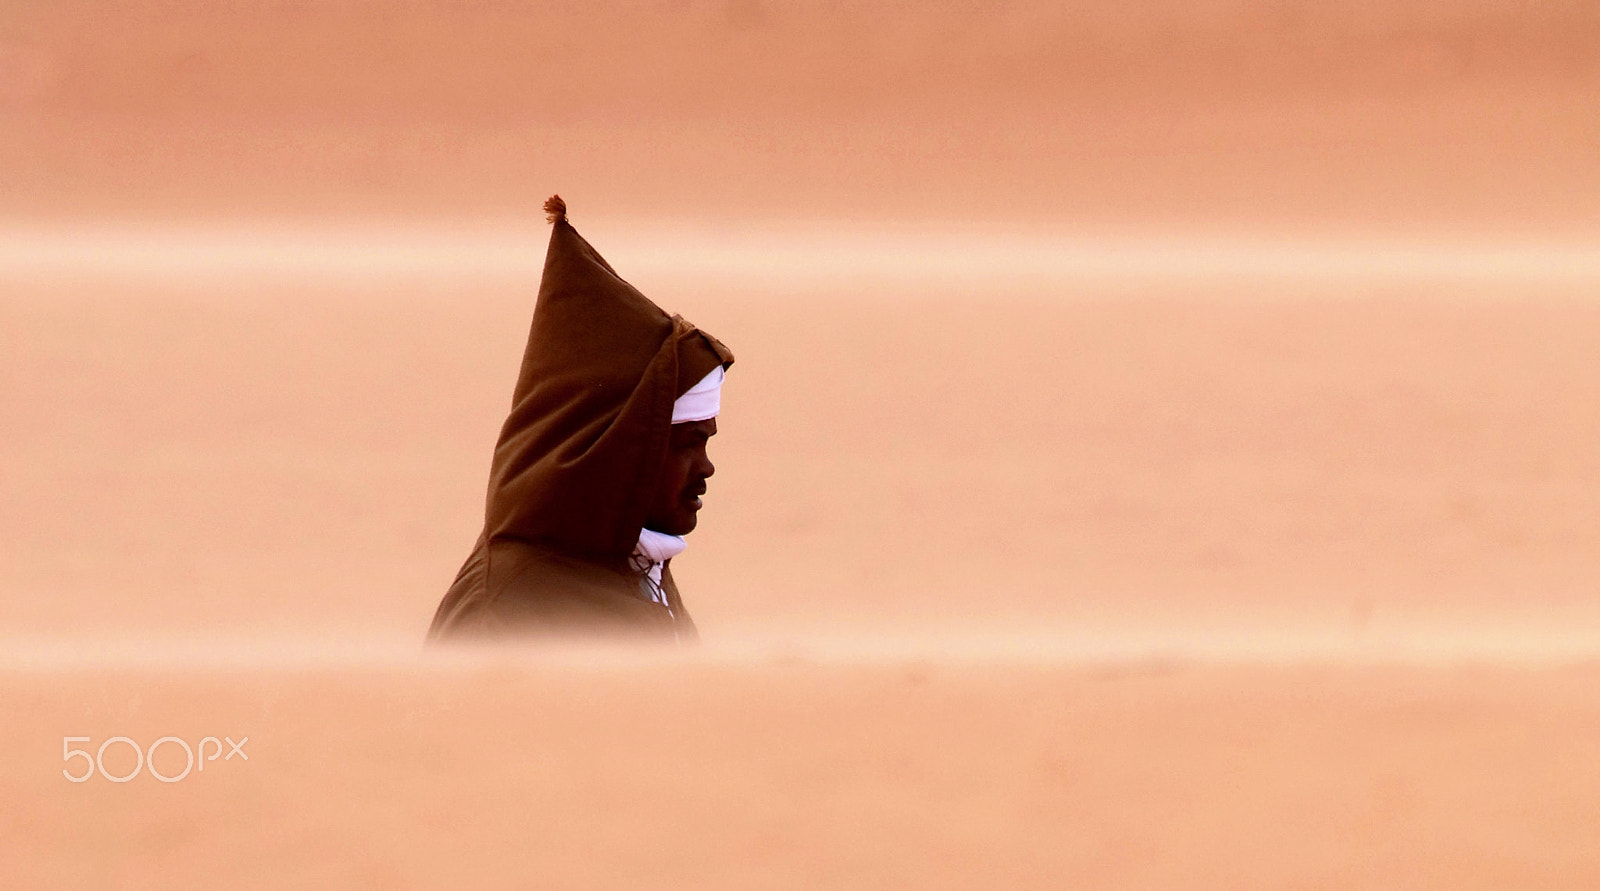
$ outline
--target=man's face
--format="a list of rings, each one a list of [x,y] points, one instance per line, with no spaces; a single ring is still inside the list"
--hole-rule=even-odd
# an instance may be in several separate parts
[[[696,528],[701,501],[700,496],[706,492],[706,479],[716,471],[707,454],[707,440],[717,432],[716,419],[672,425],[669,447],[658,488],[654,495],[644,528],[673,535],[684,535]]]

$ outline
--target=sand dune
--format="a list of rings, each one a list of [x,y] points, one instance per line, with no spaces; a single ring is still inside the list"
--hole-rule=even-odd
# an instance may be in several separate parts
[[[708,219],[929,217],[996,224],[1018,219],[1141,227],[1157,220],[1195,227],[1266,225],[1402,231],[1414,226],[1543,232],[1596,225],[1595,104],[1600,95],[1600,20],[1584,1],[1518,5],[1484,2],[1250,4],[1234,2],[850,4],[831,6],[750,0],[656,4],[266,2],[215,6],[146,0],[137,3],[12,5],[0,11],[0,165],[7,173],[0,209],[5,215],[522,214],[554,190],[606,217],[633,212]]]
[[[1248,279],[1070,280],[989,289],[768,284],[665,271],[634,279],[739,349],[704,527],[679,570],[707,629],[742,623],[831,627],[1056,622],[1070,627],[1455,628],[1593,628],[1600,516],[1594,467],[1600,314],[1585,283]],[[348,280],[245,278],[14,281],[4,306],[6,540],[4,622],[13,633],[181,629],[418,632],[479,526],[485,469],[530,308],[531,268],[521,276]]]
[[[5,702],[1,875],[27,886],[746,886],[1465,887],[1586,887],[1593,884],[1596,617],[1598,306],[1585,276],[1190,274],[1022,277],[991,287],[830,273],[768,281],[735,270],[642,264],[638,284],[737,349],[705,520],[678,568],[709,645],[701,653],[425,659],[419,636],[480,521],[483,475],[530,308],[531,267],[388,272],[216,265],[202,273],[47,269],[16,261],[0,305],[0,407],[10,423],[0,451],[0,686]],[[60,774],[63,737],[198,740],[248,736],[251,760],[216,763],[178,782],[72,783]],[[135,766],[121,742],[106,751],[113,776]],[[170,742],[156,756],[166,776],[185,766]]]
[[[0,561],[5,822],[0,872],[19,885],[597,886],[1159,886],[1588,887],[1595,879],[1593,795],[1596,538],[1600,311],[1583,279],[1185,276],[1059,278],[980,289],[841,277],[779,281],[645,264],[636,282],[737,349],[705,521],[679,566],[709,645],[697,656],[423,657],[416,643],[478,524],[485,466],[529,310],[529,270],[377,276],[361,271],[25,274],[13,263],[0,313],[5,560]],[[250,761],[217,762],[177,783],[67,781],[59,738],[249,737]],[[107,751],[113,776],[135,766],[121,742]],[[158,769],[178,774],[183,753],[165,743]]]
[[[397,668],[3,674],[10,719],[0,731],[5,796],[0,871],[18,886],[449,887],[884,887],[1183,887],[1586,888],[1600,879],[1591,844],[1597,830],[1593,727],[1600,714],[1594,669],[1079,666],[818,665],[801,659],[730,667],[669,661],[579,665],[535,661]],[[244,754],[165,785],[142,773],[127,783],[65,780],[61,736],[126,737],[146,746],[163,736],[248,738]],[[105,751],[105,771],[119,777],[134,767],[134,754],[121,742]],[[181,775],[186,758],[169,742],[155,756],[162,775]]]

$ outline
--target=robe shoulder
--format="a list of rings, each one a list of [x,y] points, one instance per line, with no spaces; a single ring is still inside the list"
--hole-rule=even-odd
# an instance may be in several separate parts
[[[668,609],[639,596],[637,579],[605,567],[518,542],[497,541],[487,544],[481,537],[436,613],[429,635],[430,641],[483,640],[537,636],[562,637],[613,637],[673,640],[677,623]]]

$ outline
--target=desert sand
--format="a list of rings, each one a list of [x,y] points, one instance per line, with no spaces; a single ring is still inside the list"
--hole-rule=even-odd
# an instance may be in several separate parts
[[[665,887],[1590,888],[1600,884],[1600,369],[1600,165],[1595,164],[1600,22],[1587,4],[1059,4],[552,6],[263,2],[8,5],[0,13],[0,886],[13,887]],[[526,331],[547,231],[535,208],[559,190],[577,227],[643,292],[719,336],[735,350],[702,525],[673,567],[706,640],[696,651],[425,652],[421,635],[481,524],[485,474]],[[171,741],[124,784],[62,758],[114,738],[249,741],[169,784],[186,762]],[[101,760],[112,777],[136,766],[120,741]]]
[[[1600,879],[1592,842],[1600,826],[1592,731],[1600,717],[1600,679],[1592,667],[1557,669],[1120,665],[832,664],[796,659],[728,664],[645,661],[153,671],[149,670],[5,674],[7,709],[28,716],[4,727],[6,808],[1,863],[12,886],[477,887],[1181,887],[1586,888]],[[116,733],[148,745],[162,735],[248,737],[244,753],[167,785],[142,774],[124,785],[64,780],[56,736]],[[156,756],[163,775],[181,774],[185,757],[169,743]],[[119,743],[103,759],[114,776],[133,767],[132,752]]]
[[[1600,540],[1600,482],[1593,456],[1600,441],[1600,309],[1585,282],[1161,278],[928,287],[796,281],[764,286],[706,273],[633,276],[644,290],[737,347],[703,530],[678,569],[707,630],[1016,628],[1189,633],[1205,627],[1317,633],[1582,631],[1600,628],[1593,543]],[[506,408],[537,281],[539,242],[532,242],[524,274],[488,282],[466,275],[327,282],[330,276],[217,271],[187,281],[141,273],[116,284],[69,276],[13,281],[0,312],[7,402],[4,627],[13,635],[118,632],[416,637],[481,526],[487,457]]]
[[[1580,282],[1164,278],[1035,282],[981,291],[797,281],[763,291],[670,270],[634,280],[736,346],[708,506],[678,571],[707,641],[697,654],[561,653],[427,658],[420,635],[481,519],[484,469],[519,351],[535,274],[357,281],[316,273],[51,277],[13,269],[4,315],[5,459],[3,862],[10,883],[25,886],[475,886],[1586,887],[1596,882],[1597,579],[1600,309]],[[198,740],[249,736],[248,754],[172,783],[65,779],[61,737]],[[136,766],[120,742],[104,758],[112,776]],[[182,753],[168,742],[157,761],[166,776],[182,771]]]
[[[1193,227],[1330,226],[1391,232],[1412,226],[1550,232],[1596,225],[1595,105],[1600,96],[1600,18],[1587,0],[1520,5],[1490,0],[1339,0],[1327,3],[1141,0],[1111,4],[947,0],[911,5],[859,1],[824,5],[756,0],[522,5],[491,0],[255,0],[219,5],[170,0],[79,1],[0,8],[1,208],[29,215],[527,215],[553,190],[601,218],[627,213],[729,220],[897,218]]]

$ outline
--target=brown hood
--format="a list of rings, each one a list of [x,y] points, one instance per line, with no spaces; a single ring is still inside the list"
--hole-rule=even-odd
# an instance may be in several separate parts
[[[511,406],[495,449],[487,496],[485,537],[490,542],[514,540],[608,567],[623,567],[636,544],[667,451],[673,402],[718,365],[730,367],[734,357],[726,347],[679,316],[667,314],[625,281],[565,219],[565,206],[557,196],[545,205],[554,222],[528,341]]]

